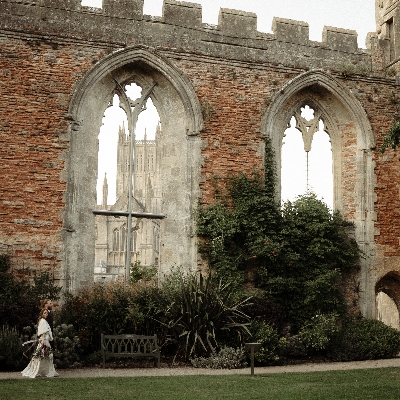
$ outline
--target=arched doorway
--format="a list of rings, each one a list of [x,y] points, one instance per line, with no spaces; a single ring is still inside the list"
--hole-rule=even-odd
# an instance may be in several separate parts
[[[375,291],[376,293],[376,313],[377,319],[394,328],[400,330],[399,314],[400,296],[400,275],[396,272],[390,272],[380,279],[376,285]]]
[[[281,195],[281,184],[280,180],[282,145],[284,133],[290,123],[291,118],[304,107],[308,105],[324,123],[324,131],[328,133],[332,145],[333,195],[333,209],[340,211],[347,220],[354,222],[355,226],[355,237],[360,247],[368,257],[362,259],[362,267],[360,275],[360,307],[363,314],[368,317],[375,317],[375,298],[374,285],[369,278],[374,256],[374,222],[375,218],[374,205],[374,169],[372,157],[372,150],[375,146],[375,138],[365,111],[356,97],[339,81],[325,72],[317,70],[305,73],[291,80],[277,92],[263,118],[261,128],[264,135],[269,137],[274,151],[278,177],[277,192],[278,200]]]
[[[70,146],[66,169],[67,188],[64,221],[65,230],[63,240],[65,248],[64,271],[67,290],[73,291],[93,281],[95,230],[94,217],[92,211],[96,204],[96,196],[98,136],[104,113],[116,91],[114,78],[122,85],[135,83],[144,89],[157,82],[150,98],[158,111],[163,129],[163,134],[160,144],[162,156],[160,168],[162,172],[162,203],[157,211],[166,214],[167,218],[160,223],[160,257],[158,261],[161,269],[165,270],[176,264],[189,268],[195,266],[197,261],[197,250],[195,238],[192,233],[194,226],[193,216],[199,194],[200,167],[200,131],[204,128],[200,105],[192,85],[188,78],[170,62],[154,52],[141,48],[128,48],[114,53],[99,61],[85,76],[76,88],[70,106]]]

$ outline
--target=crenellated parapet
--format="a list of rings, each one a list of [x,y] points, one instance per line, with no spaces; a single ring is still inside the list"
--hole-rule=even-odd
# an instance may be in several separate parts
[[[243,61],[279,63],[285,65],[294,65],[306,68],[310,61],[319,68],[334,68],[344,64],[387,65],[400,57],[400,26],[399,1],[377,2],[377,8],[381,11],[377,18],[380,31],[375,35],[368,35],[367,50],[357,48],[357,31],[324,26],[321,42],[309,40],[309,23],[275,17],[272,23],[272,34],[257,31],[257,17],[255,13],[225,8],[220,9],[217,25],[210,25],[202,22],[202,6],[196,3],[172,0],[164,0],[161,18],[143,14],[144,0],[103,0],[102,8],[82,6],[80,0],[0,0],[0,30],[18,32],[28,35],[42,35],[57,41],[70,40],[83,42],[100,43],[115,49],[132,45],[142,45],[157,48],[178,50],[181,52],[198,53],[214,57],[224,57]],[[384,61],[371,63],[369,59],[371,55],[376,58],[377,53]]]
[[[240,11],[224,8],[220,9],[218,24],[218,28],[223,34],[236,36],[247,37],[252,38],[257,36],[257,15],[254,13]]]
[[[172,0],[165,0],[163,6],[163,14],[162,21],[167,24],[175,25],[180,26],[186,26],[194,28],[201,28],[202,24],[202,9],[201,5],[193,3],[185,2],[180,2]]]
[[[304,45],[308,45],[309,39],[309,27],[308,23],[304,22],[285,19],[275,17],[273,20],[272,29],[275,36],[277,40],[287,42],[299,44]]]
[[[355,52],[358,50],[357,37],[357,32],[353,30],[349,30],[327,26],[325,26],[323,30],[323,43],[328,47],[335,50],[346,52]]]
[[[87,14],[95,15],[99,22],[110,27],[116,23],[115,18],[126,20],[132,19],[140,21],[144,19],[148,21],[153,19],[143,15],[143,8],[144,0],[103,0],[103,8],[98,8],[82,6],[80,0],[0,0],[2,14],[9,14],[6,18],[18,15],[33,21],[44,14],[47,9],[52,9],[51,13],[56,19],[61,21],[64,16],[73,17],[75,26],[81,26],[93,19],[89,18]],[[215,31],[224,35],[242,38],[261,38],[267,36],[257,31],[257,17],[255,13],[225,8],[221,8]],[[202,6],[196,3],[170,0],[164,0],[162,18],[153,20],[169,25],[207,31],[208,25],[202,23]],[[281,41],[305,45],[309,44],[309,23],[279,18],[273,18],[272,29],[275,39]],[[326,27],[324,31],[324,44],[340,51],[348,42],[353,51],[357,51],[357,47],[354,48],[354,41],[357,37],[355,32]],[[45,29],[45,23],[40,26]]]

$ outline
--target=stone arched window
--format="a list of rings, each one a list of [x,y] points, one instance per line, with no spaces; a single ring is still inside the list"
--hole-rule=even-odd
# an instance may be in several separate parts
[[[306,104],[295,111],[290,121],[290,126],[286,129],[282,143],[281,194],[282,201],[293,200],[298,196],[310,191],[316,193],[318,197],[326,202],[331,209],[333,205],[333,189],[332,156],[330,137],[325,127],[322,117],[318,111],[313,109]]]
[[[324,71],[314,70],[300,75],[286,83],[272,98],[261,122],[261,129],[264,135],[269,138],[275,155],[275,164],[277,168],[277,201],[281,196],[281,183],[280,179],[282,148],[284,133],[290,123],[291,118],[302,107],[309,105],[324,123],[324,130],[328,132],[332,146],[333,170],[333,208],[340,211],[345,219],[353,222],[355,226],[355,237],[361,249],[371,256],[361,259],[360,286],[360,305],[362,313],[368,317],[373,317],[375,313],[375,292],[374,283],[370,278],[373,269],[375,253],[374,231],[374,223],[376,216],[374,209],[374,185],[375,179],[372,152],[375,147],[375,136],[372,130],[368,117],[361,103],[344,83]]]
[[[119,251],[119,247],[120,233],[118,229],[117,228],[113,230],[113,239],[112,244],[113,242],[112,248],[115,252]]]
[[[396,272],[389,272],[378,281],[375,288],[376,296],[376,318],[388,325],[400,330],[400,317],[399,313],[400,299],[400,275]]]
[[[65,251],[63,263],[64,280],[67,286],[65,290],[77,290],[83,285],[90,284],[93,280],[93,267],[95,263],[95,220],[92,212],[96,204],[96,191],[98,159],[92,155],[98,154],[98,137],[104,114],[117,90],[116,81],[123,87],[135,83],[143,89],[147,89],[156,83],[150,97],[158,112],[163,130],[160,146],[165,149],[167,156],[160,166],[160,185],[157,189],[163,198],[158,209],[151,211],[168,215],[161,223],[162,253],[159,258],[161,269],[168,270],[171,265],[178,264],[188,269],[197,262],[197,239],[188,233],[195,225],[195,210],[200,193],[201,149],[200,132],[204,127],[200,103],[190,79],[173,63],[154,50],[141,47],[128,47],[111,53],[102,58],[90,69],[76,86],[70,104],[68,118],[70,122],[68,133],[69,146],[64,171],[67,184],[65,203],[64,225],[73,227],[74,236],[65,232],[63,239]]]
[[[123,253],[126,249],[126,225],[123,225],[121,228],[121,239],[120,248]]]

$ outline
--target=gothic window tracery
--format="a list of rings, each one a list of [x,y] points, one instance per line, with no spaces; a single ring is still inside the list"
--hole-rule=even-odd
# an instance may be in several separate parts
[[[134,134],[132,187],[135,199],[133,207],[140,207],[136,211],[158,212],[159,207],[158,200],[160,194],[153,189],[160,185],[160,174],[154,174],[157,169],[157,147],[161,133],[158,111],[149,97],[146,109],[138,120]],[[124,221],[109,218],[110,227],[104,227],[105,234],[102,243],[97,242],[96,257],[107,258],[107,264],[121,268],[117,274],[121,274],[122,267],[126,265],[128,256],[131,262],[140,261],[144,265],[151,265],[159,253],[159,232],[156,239],[152,226],[153,222],[145,220],[134,220],[130,238],[130,255],[127,254],[128,224]],[[121,101],[120,96],[116,94],[110,103],[107,112],[111,118],[105,116],[102,128],[110,121],[115,125],[117,118],[113,119],[111,111],[117,113],[118,117],[122,122],[118,126],[118,130],[111,127],[107,130],[118,133],[114,136],[116,147],[116,169],[107,174],[107,182],[113,181],[115,175],[116,189],[116,195],[108,204],[109,210],[124,210],[128,208],[127,199],[129,191],[130,177],[130,136],[124,127],[129,126],[125,108],[121,107]],[[101,165],[111,169],[111,158],[109,154],[112,148],[107,136],[99,136],[99,141],[103,141],[102,149],[108,150],[100,154],[100,149],[98,156],[98,172]],[[131,99],[140,94],[142,88],[134,83],[124,87],[127,96]],[[108,248],[106,257],[102,253],[104,248]],[[119,114],[121,110],[124,114],[121,118]],[[150,130],[149,136],[146,131]],[[145,115],[149,110],[150,114]]]
[[[113,251],[119,251],[119,231],[118,229],[114,229],[113,232]]]
[[[123,225],[121,229],[121,250],[123,253],[126,249],[126,225]]]
[[[282,168],[281,172],[282,194],[282,201],[293,200],[298,196],[308,192],[314,192],[333,209],[333,185],[332,156],[331,145],[328,130],[323,120],[321,112],[316,108],[312,108],[306,104],[302,107],[297,108],[294,112],[285,132],[284,139],[282,145]]]

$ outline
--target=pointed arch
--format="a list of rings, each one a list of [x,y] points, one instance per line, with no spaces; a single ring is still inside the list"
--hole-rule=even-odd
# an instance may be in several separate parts
[[[385,323],[394,327],[400,329],[399,323],[400,295],[400,274],[396,271],[390,271],[381,278],[378,281],[375,286],[376,300],[376,314],[377,318]],[[386,296],[379,296],[383,294]]]
[[[261,122],[261,128],[262,134],[269,137],[275,153],[278,179],[277,194],[280,199],[280,188],[281,150],[284,133],[295,111],[304,106],[308,105],[315,110],[324,122],[325,130],[330,137],[332,145],[334,185],[334,209],[341,211],[345,218],[355,223],[355,237],[360,247],[367,254],[371,256],[362,260],[362,268],[360,282],[361,292],[361,310],[364,315],[371,317],[375,314],[375,300],[374,285],[370,278],[369,274],[373,264],[373,255],[375,250],[374,237],[374,222],[376,218],[374,210],[374,164],[372,158],[372,150],[375,146],[375,136],[364,108],[354,94],[339,81],[327,73],[319,70],[312,70],[298,76],[290,81],[275,94]]]
[[[195,135],[200,133],[204,128],[204,124],[200,105],[193,86],[189,78],[172,63],[150,47],[138,46],[136,47],[129,47],[115,52],[105,57],[93,66],[75,88],[69,110],[70,118],[79,124],[86,116],[82,113],[85,109],[84,105],[93,90],[99,90],[98,86],[101,85],[102,92],[109,98],[114,91],[115,87],[112,78],[118,76],[122,77],[120,83],[124,84],[127,80],[132,81],[132,75],[128,72],[122,70],[128,66],[134,66],[145,69],[149,72],[153,70],[149,78],[156,78],[154,71],[162,75],[174,88],[177,92],[184,106],[187,116],[187,126],[186,130],[189,135]],[[146,83],[152,83],[147,79],[143,78],[142,73],[137,73],[135,76],[139,85],[143,87]],[[159,88],[156,88],[153,96],[159,100]],[[109,90],[104,90],[105,86]]]
[[[272,100],[271,105],[264,117],[262,123],[264,134],[269,136],[275,144],[278,129],[275,129],[277,123],[284,124],[291,117],[289,114],[293,107],[287,107],[287,103],[297,94],[303,92],[307,88],[311,94],[318,94],[318,92],[325,91],[331,95],[336,101],[340,103],[349,116],[355,123],[357,127],[357,133],[358,145],[360,149],[368,150],[375,147],[375,136],[370,125],[367,115],[361,104],[355,96],[337,80],[322,70],[313,70],[300,75],[291,80],[279,90]],[[314,107],[318,107],[318,104],[312,104],[317,97],[313,95],[304,96],[303,102],[307,102]],[[282,113],[282,109],[287,111]]]
[[[291,80],[276,93],[271,102],[269,108],[263,117],[261,123],[262,134],[268,136],[275,151],[278,176],[281,166],[281,147],[285,129],[289,126],[290,120],[295,111],[306,104],[319,112],[332,142],[332,147],[340,147],[340,127],[350,123],[354,125],[358,150],[368,152],[375,147],[375,136],[370,125],[367,115],[361,104],[355,96],[337,80],[323,71],[315,70],[305,73]],[[341,175],[340,164],[338,159],[335,164],[337,168],[335,182],[336,187],[334,204],[336,209],[342,210],[341,196],[337,194],[341,183],[337,181]],[[280,196],[280,181],[277,195]]]
[[[160,209],[147,211],[167,214],[169,218],[161,222],[160,237],[162,250],[159,261],[161,266],[167,268],[175,264],[190,267],[197,264],[197,253],[196,240],[189,232],[194,226],[194,212],[200,193],[199,187],[201,158],[200,133],[204,127],[200,104],[192,84],[188,77],[171,62],[150,48],[140,46],[126,48],[112,53],[99,60],[85,75],[75,88],[69,108],[69,117],[71,121],[68,134],[69,150],[65,171],[66,187],[64,225],[68,227],[63,236],[65,252],[64,268],[66,287],[69,291],[74,291],[92,282],[93,278],[95,231],[94,217],[92,211],[96,203],[96,185],[98,166],[98,137],[104,113],[116,92],[115,79],[123,86],[133,82],[145,89],[156,81],[157,85],[150,96],[158,112],[161,121],[162,133],[160,140],[161,157],[160,168],[163,172],[159,190],[164,200],[156,206]]]

